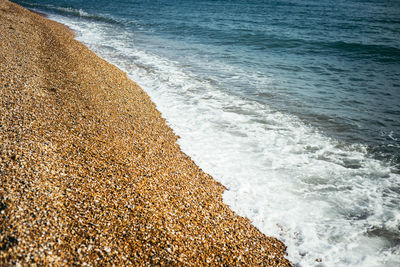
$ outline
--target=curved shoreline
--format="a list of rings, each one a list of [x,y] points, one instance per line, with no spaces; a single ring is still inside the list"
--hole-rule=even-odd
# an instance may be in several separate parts
[[[73,34],[63,25],[49,20],[5,0],[0,0],[0,125],[0,172],[1,176],[0,197],[0,264],[60,264],[173,265],[244,265],[291,266],[290,262],[284,258],[285,245],[277,239],[265,236],[252,225],[248,219],[238,216],[221,201],[224,187],[202,171],[176,144],[177,137],[167,125],[146,93],[123,72],[99,57],[73,38]]]

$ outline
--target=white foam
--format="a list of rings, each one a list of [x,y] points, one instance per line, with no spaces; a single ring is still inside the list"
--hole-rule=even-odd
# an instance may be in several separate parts
[[[399,236],[400,219],[399,200],[400,176],[391,172],[390,166],[369,157],[364,147],[360,145],[347,146],[324,136],[295,117],[273,110],[265,105],[227,93],[225,88],[208,80],[200,79],[198,74],[183,69],[180,63],[134,45],[135,37],[131,32],[112,33],[106,26],[94,22],[83,25],[59,16],[50,17],[66,24],[77,32],[77,38],[102,57],[123,69],[147,91],[172,128],[182,138],[178,141],[182,149],[203,169],[228,188],[224,195],[224,201],[236,212],[251,219],[252,223],[264,233],[280,238],[288,247],[289,259],[300,266],[400,266],[399,244],[393,245],[378,235],[366,234],[374,229],[385,229]],[[242,79],[246,79],[245,71],[241,71]]]

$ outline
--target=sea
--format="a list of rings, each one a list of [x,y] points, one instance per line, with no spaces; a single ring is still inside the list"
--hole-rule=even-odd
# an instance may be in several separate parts
[[[15,2],[29,9],[46,14],[49,18],[65,24],[75,32],[76,38],[101,57],[122,69],[148,93],[176,134],[180,136],[179,145],[199,166],[227,188],[222,198],[237,214],[248,217],[254,226],[267,235],[276,237],[287,245],[288,259],[298,266],[400,266],[400,0],[394,0],[105,0],[24,0]]]

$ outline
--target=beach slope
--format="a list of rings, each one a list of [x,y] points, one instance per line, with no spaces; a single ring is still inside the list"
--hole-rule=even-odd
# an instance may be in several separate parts
[[[264,235],[251,225],[249,220],[238,216],[221,201],[224,187],[196,166],[191,159],[182,152],[176,143],[177,137],[168,126],[146,93],[123,72],[97,56],[76,40],[68,28],[5,0],[0,0],[0,232],[0,265],[22,264],[57,265],[87,264],[102,265],[250,265],[287,266],[291,265],[284,257],[285,246],[282,242]]]

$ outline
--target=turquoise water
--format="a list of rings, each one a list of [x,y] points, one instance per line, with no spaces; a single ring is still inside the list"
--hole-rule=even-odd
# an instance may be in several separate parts
[[[172,127],[181,136],[180,145],[202,168],[228,187],[223,200],[240,214],[249,217],[262,232],[280,238],[288,245],[289,259],[301,266],[393,266],[400,263],[400,45],[400,1],[309,1],[238,1],[143,1],[15,1],[24,6],[47,14],[51,18],[66,24],[76,32],[77,38],[102,57],[123,69],[148,92]]]

